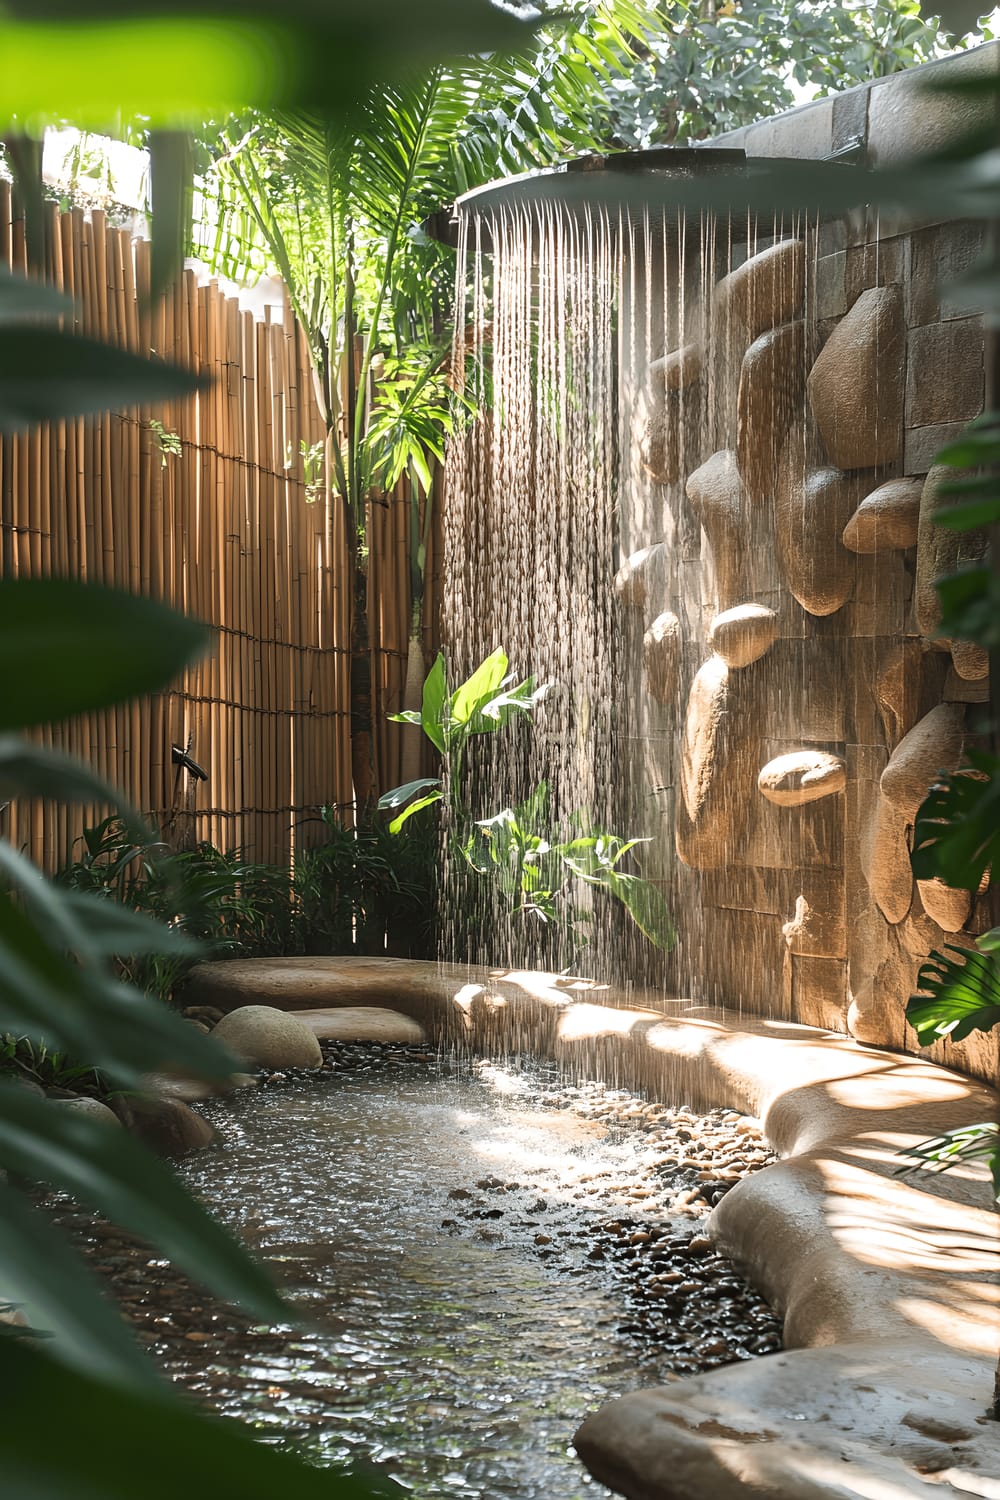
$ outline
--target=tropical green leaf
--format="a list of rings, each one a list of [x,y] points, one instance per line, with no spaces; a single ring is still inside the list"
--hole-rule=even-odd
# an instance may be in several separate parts
[[[1000,1125],[992,1122],[981,1122],[959,1127],[916,1145],[900,1154],[908,1160],[896,1170],[896,1175],[906,1175],[922,1168],[934,1171],[943,1171],[968,1163],[983,1162],[990,1172],[994,1198],[1000,1205]]]
[[[469,724],[469,733],[486,733],[505,727],[519,714],[529,715],[549,690],[547,684],[535,687],[535,677],[529,677],[515,687],[505,690],[478,704]]]
[[[21,321],[26,318],[54,318],[73,315],[73,302],[69,297],[55,288],[45,283],[13,271],[8,267],[0,265],[0,325]]]
[[[90,1060],[122,1086],[137,1087],[147,1072],[178,1071],[206,1078],[228,1078],[238,1063],[217,1044],[166,1007],[111,977],[102,967],[78,963],[53,944],[48,933],[40,929],[29,914],[7,896],[0,893],[0,1030],[39,1038],[74,1057]]]
[[[150,297],[153,301],[174,282],[183,267],[190,218],[193,165],[193,143],[191,135],[183,130],[152,130],[148,137],[151,212],[153,224],[150,264]]]
[[[389,810],[401,806],[422,790],[429,787],[440,787],[440,778],[420,778],[404,784],[382,794],[377,803],[379,810]]]
[[[188,397],[205,386],[200,378],[164,361],[148,359],[77,334],[8,322],[0,326],[0,430],[12,431],[40,422],[68,419],[103,411]]]
[[[54,1227],[35,1211],[15,1189],[0,1180],[0,1282],[5,1300],[23,1305],[32,1327],[59,1334],[50,1344],[54,1357],[69,1363],[81,1371],[129,1389],[156,1387],[159,1377],[86,1267],[68,1248]]]
[[[62,902],[89,937],[93,951],[104,956],[166,955],[194,957],[204,952],[204,944],[189,936],[180,928],[130,909],[111,897],[70,890],[60,891]]]
[[[970,566],[937,579],[934,586],[941,603],[941,615],[938,627],[939,636],[975,641],[989,650],[1000,648],[1000,579],[987,566]]]
[[[659,949],[669,951],[676,941],[676,932],[664,897],[658,886],[640,877],[609,870],[606,877],[607,887],[624,905],[638,928]]]
[[[1000,870],[1000,759],[985,752],[969,749],[965,763],[955,773],[931,788],[917,813],[914,829],[911,863],[916,879],[939,878],[956,889],[977,890],[987,870]]]
[[[934,950],[919,971],[917,982],[919,992],[908,1001],[906,1009],[907,1020],[917,1033],[922,1047],[944,1038],[961,1041],[974,1031],[988,1031],[1000,1023],[1000,969],[993,955],[947,945],[945,953]],[[947,957],[949,953],[957,955],[957,959]]]
[[[389,830],[393,835],[398,834],[407,821],[415,814],[441,800],[444,794],[440,789],[412,802],[394,819],[389,822]]]
[[[445,709],[448,699],[444,657],[439,652],[423,684],[421,715],[421,724],[425,734],[440,752],[445,751],[447,731]]]
[[[61,1188],[120,1225],[142,1235],[219,1296],[244,1306],[264,1321],[287,1322],[293,1315],[275,1290],[267,1274],[184,1189],[171,1171],[141,1146],[126,1131],[68,1108],[55,1107],[14,1085],[0,1086],[0,1165],[8,1171]]]
[[[158,602],[77,580],[52,578],[19,578],[0,581],[0,673],[5,685],[0,700],[0,731],[47,723],[164,687],[208,643],[208,630]]]
[[[10,800],[16,797],[39,797],[69,803],[109,803],[120,801],[120,793],[76,758],[9,734],[1,734],[0,739],[0,797]],[[123,823],[132,836],[146,841],[150,830],[137,814],[126,809],[120,815]]]
[[[219,1500],[369,1500],[373,1494],[387,1494],[384,1481],[375,1487],[335,1470],[313,1467],[250,1437],[236,1422],[207,1417],[179,1401],[168,1388],[147,1393],[138,1382],[130,1389],[62,1367],[51,1358],[52,1343],[4,1342],[4,1486],[11,1500],[135,1500],[138,1484],[145,1500],[172,1500],[193,1489]],[[53,1412],[59,1412],[60,1441],[52,1441]]]
[[[461,684],[451,696],[449,717],[452,725],[466,726],[473,717],[498,691],[506,676],[509,663],[505,652],[499,647],[479,665],[466,681]]]

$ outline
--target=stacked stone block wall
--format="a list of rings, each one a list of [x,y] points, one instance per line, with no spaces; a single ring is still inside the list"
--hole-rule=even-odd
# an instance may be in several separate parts
[[[979,729],[989,691],[986,660],[974,647],[937,640],[933,578],[983,551],[983,538],[960,539],[932,525],[941,479],[934,457],[984,407],[984,319],[949,295],[947,282],[975,263],[983,249],[985,227],[865,209],[817,226],[798,223],[749,245],[745,265],[702,286],[684,328],[663,304],[670,296],[653,283],[643,289],[666,347],[651,369],[639,347],[623,347],[621,382],[634,458],[623,498],[620,594],[644,690],[626,738],[654,850],[652,866],[678,912],[682,942],[663,981],[708,1000],[854,1034],[862,1041],[915,1050],[903,1009],[927,953],[946,944],[967,945],[989,924],[988,901],[911,879],[909,849],[914,811],[938,771],[953,768]],[[984,107],[924,92],[936,70],[998,70],[998,49],[991,45],[965,57],[860,88],[722,138],[753,156],[829,158],[845,151],[876,166],[950,143]],[[993,1079],[999,1063],[996,1034],[934,1049],[937,1059]]]

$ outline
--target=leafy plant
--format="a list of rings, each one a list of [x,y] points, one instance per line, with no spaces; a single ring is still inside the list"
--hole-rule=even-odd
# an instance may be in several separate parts
[[[925,1046],[946,1037],[959,1042],[975,1030],[987,1031],[1000,1023],[1000,970],[995,955],[1000,949],[1000,929],[995,929],[977,939],[977,949],[970,951],[947,944],[946,952],[958,955],[957,961],[937,952],[932,953],[919,972],[917,984],[919,993],[908,1002],[906,1013],[908,1020],[917,1033],[921,1046]]]
[[[622,866],[627,857],[643,840],[629,840],[591,827],[586,813],[579,809],[569,817],[568,838],[553,832],[549,788],[543,780],[519,806],[503,808],[488,818],[475,818],[464,803],[463,762],[473,737],[499,732],[516,720],[528,718],[547,691],[531,677],[517,683],[505,652],[498,648],[463,683],[449,692],[444,656],[439,653],[424,683],[421,709],[391,716],[397,721],[419,726],[447,763],[448,837],[451,850],[473,874],[491,880],[504,896],[513,915],[560,929],[569,941],[574,962],[585,944],[582,933],[588,919],[576,901],[580,887],[599,889],[619,901],[645,936],[659,947],[670,948],[675,937],[660,890]],[[384,794],[378,806],[397,813],[389,825],[390,832],[398,834],[414,815],[439,802],[447,795],[442,778],[420,778]]]

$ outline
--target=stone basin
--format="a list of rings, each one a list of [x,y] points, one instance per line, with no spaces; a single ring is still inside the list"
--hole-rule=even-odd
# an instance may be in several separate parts
[[[985,1172],[971,1166],[943,1175],[898,1176],[899,1151],[952,1127],[997,1118],[997,1092],[920,1059],[861,1046],[848,1038],[783,1021],[773,1022],[559,976],[396,960],[319,958],[238,961],[199,965],[190,978],[189,1001],[229,1008],[259,1002],[301,1012],[384,1006],[419,1021],[432,1040],[464,1035],[471,1046],[513,1045],[582,1064],[613,1053],[620,1077],[654,1097],[704,1108],[727,1105],[757,1116],[782,1160],[734,1186],[713,1212],[708,1229],[784,1316],[785,1351],[659,1388],[629,1393],[585,1419],[575,1443],[594,1476],[633,1500],[747,1500],[748,1495],[786,1500],[903,1500],[965,1494],[1000,1500],[1000,1424],[988,1418],[1000,1325],[1000,1228]]]

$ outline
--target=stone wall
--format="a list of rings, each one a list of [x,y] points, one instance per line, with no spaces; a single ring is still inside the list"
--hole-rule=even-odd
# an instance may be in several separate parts
[[[983,227],[868,210],[831,222],[759,226],[744,246],[697,245],[644,256],[625,312],[621,372],[627,476],[622,508],[622,566],[617,583],[634,649],[639,711],[626,730],[642,818],[654,841],[651,865],[677,911],[682,940],[661,981],[676,991],[790,1020],[844,1030],[867,1042],[914,1049],[903,1011],[923,958],[936,946],[969,943],[988,923],[987,900],[912,881],[907,853],[914,812],[938,769],[953,767],[980,725],[988,692],[986,660],[974,647],[935,640],[934,577],[983,547],[932,526],[939,476],[933,457],[984,404],[983,320],[952,301],[940,284],[977,260]],[[997,68],[1000,52],[992,45],[967,56],[860,88],[722,138],[752,155],[824,158],[847,152],[877,165],[948,142],[977,109],[918,89],[937,70]],[[995,1078],[998,1041],[992,1036],[934,1050],[940,1060]]]

